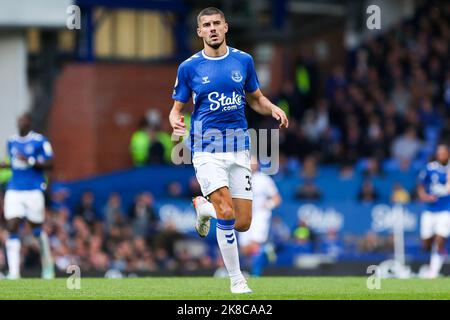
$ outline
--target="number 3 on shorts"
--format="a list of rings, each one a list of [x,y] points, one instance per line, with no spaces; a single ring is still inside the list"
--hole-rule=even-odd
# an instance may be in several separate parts
[[[244,176],[246,177],[248,186],[246,186],[245,190],[247,191],[251,191],[252,189],[251,181],[251,177],[248,175]]]

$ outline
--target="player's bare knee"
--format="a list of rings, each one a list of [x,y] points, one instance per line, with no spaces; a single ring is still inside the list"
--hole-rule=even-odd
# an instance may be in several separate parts
[[[425,239],[427,240],[423,240],[422,246],[423,246],[424,251],[429,252],[431,251],[433,242],[433,239]]]
[[[435,243],[436,241],[437,248],[439,252],[445,251],[445,245],[446,239],[444,237],[440,236],[436,236],[435,239]]]
[[[249,230],[251,223],[251,219],[240,219],[240,220],[236,222],[235,226],[235,230],[239,232],[244,232]]]
[[[222,204],[220,207],[219,213],[218,211],[217,214],[220,219],[229,220],[234,219],[235,217],[234,211],[232,207],[226,204]]]
[[[20,220],[18,219],[13,219],[8,221],[7,221],[6,225],[8,232],[16,233],[17,232],[19,228]]]

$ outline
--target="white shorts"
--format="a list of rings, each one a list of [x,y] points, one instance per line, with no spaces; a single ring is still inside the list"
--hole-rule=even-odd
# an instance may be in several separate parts
[[[216,190],[225,186],[229,188],[232,198],[253,200],[253,192],[251,186],[251,182],[250,151],[239,151],[237,152],[212,153],[208,152],[195,152],[192,161],[196,172],[196,176],[201,188],[203,195],[207,196]]]
[[[422,213],[421,217],[420,228],[421,226],[420,234],[422,239],[428,239],[434,236],[434,235],[438,235],[443,237],[448,238],[450,234],[450,211],[446,211],[434,212],[426,211]]]
[[[263,244],[267,242],[269,237],[270,226],[271,220],[271,212],[263,212],[259,213],[254,211],[250,228],[245,232],[239,232],[239,245],[244,246],[248,245],[252,242],[255,242],[259,244]]]
[[[45,214],[45,201],[43,192],[39,190],[20,191],[18,190],[7,190],[5,195],[4,202],[4,211],[5,219],[8,220],[15,218],[25,218],[31,222],[37,224],[41,224],[44,222]]]

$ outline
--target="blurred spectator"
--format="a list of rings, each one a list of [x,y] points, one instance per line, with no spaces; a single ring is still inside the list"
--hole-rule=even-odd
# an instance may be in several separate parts
[[[5,192],[7,184],[12,176],[12,172],[11,169],[7,168],[0,168],[0,192]],[[6,157],[5,161],[0,161],[0,163],[10,164],[9,163],[9,159],[7,158]]]
[[[94,206],[94,194],[90,191],[84,191],[81,197],[81,200],[75,211],[75,216],[81,217],[89,226],[93,227],[94,224],[97,220],[97,215],[96,210]]]
[[[296,192],[295,196],[297,199],[306,200],[317,200],[321,199],[321,193],[319,189],[314,183],[311,179],[306,179],[303,185],[299,186]]]
[[[132,135],[129,147],[130,153],[132,159],[133,165],[138,167],[144,165],[148,162],[150,143],[150,138],[148,130],[148,124],[146,119],[144,117],[139,124],[138,128]]]
[[[339,238],[338,232],[334,229],[329,229],[321,240],[320,243],[320,251],[330,256],[335,257],[339,256],[342,253],[343,249],[343,243]]]
[[[347,82],[344,69],[342,65],[337,65],[333,67],[332,73],[329,77],[326,82],[326,96],[328,100],[332,100],[334,98],[336,90],[345,88],[347,84]]]
[[[153,195],[149,192],[144,192],[138,195],[135,202],[130,209],[129,215],[132,225],[134,235],[145,238],[149,236],[153,236],[158,229],[158,223],[159,219],[153,206],[154,202]]]
[[[173,148],[171,137],[168,133],[160,129],[160,125],[150,128],[150,140],[151,142],[149,154],[149,163],[156,164],[171,163],[172,146]]]
[[[371,178],[375,177],[380,176],[382,175],[381,168],[379,162],[376,158],[371,158],[373,157],[366,159],[365,165],[363,169],[363,176],[368,177],[366,178]]]
[[[381,251],[383,245],[382,242],[381,238],[375,232],[371,231],[369,231],[361,240],[359,244],[359,250],[362,252],[372,253]]]
[[[303,110],[300,105],[296,94],[294,84],[290,81],[284,81],[281,87],[281,90],[278,96],[274,100],[277,106],[279,106],[284,111],[288,117],[292,117],[295,119],[300,120],[303,115]]]
[[[401,82],[397,82],[391,95],[391,100],[395,108],[396,112],[400,115],[404,115],[409,107],[410,101],[410,97],[411,97],[409,92],[405,86],[405,84]]]
[[[295,229],[293,233],[293,239],[299,244],[305,244],[313,242],[315,236],[312,231],[308,226],[305,221],[301,220],[300,220],[298,225]]]
[[[280,216],[273,216],[271,225],[270,230],[270,239],[276,244],[281,244],[288,241],[291,237],[291,233],[288,226],[283,221]]]
[[[361,252],[368,253],[393,253],[393,241],[392,236],[383,237],[372,231],[368,231],[364,237],[360,240],[358,248]]]
[[[396,159],[400,161],[405,161],[410,162],[415,159],[419,152],[422,145],[421,141],[418,139],[416,130],[412,127],[409,127],[404,134],[398,137],[393,141],[392,146],[392,156]]]
[[[339,178],[342,180],[349,180],[353,179],[354,175],[354,170],[353,166],[349,163],[344,163],[340,169],[339,174]]]
[[[392,192],[391,197],[391,201],[396,204],[405,204],[409,203],[411,198],[408,192],[401,184],[397,183],[395,183]]]
[[[182,185],[178,182],[174,181],[174,182],[169,183],[167,187],[167,193],[169,197],[174,198],[179,198],[183,196],[183,190]]]
[[[317,174],[317,163],[316,159],[313,155],[309,155],[304,159],[302,168],[300,173],[302,178],[309,179],[315,178]]]
[[[423,99],[421,105],[420,103],[419,112],[419,116],[425,128],[430,128],[428,127],[436,128],[440,128],[441,126],[442,119],[441,117],[432,104],[432,103],[431,99],[427,98]]]
[[[121,225],[124,221],[124,215],[122,211],[121,204],[121,198],[119,194],[114,192],[115,193],[111,193],[109,197],[106,205],[103,210],[103,215],[106,229],[109,230],[111,226],[116,225]]]
[[[374,202],[378,200],[379,199],[379,195],[375,188],[371,180],[366,179],[363,183],[358,194],[358,200],[361,202]]]

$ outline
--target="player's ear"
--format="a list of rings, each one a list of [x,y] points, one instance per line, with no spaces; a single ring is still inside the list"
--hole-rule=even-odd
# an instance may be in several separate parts
[[[201,28],[199,27],[197,27],[197,34],[199,37],[203,37],[201,35]]]
[[[228,24],[229,23],[225,22],[224,29],[224,33],[227,33],[228,31]]]

